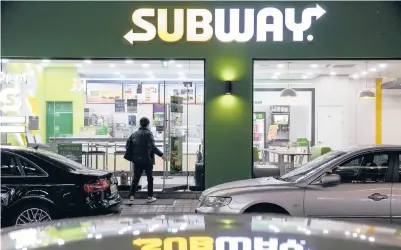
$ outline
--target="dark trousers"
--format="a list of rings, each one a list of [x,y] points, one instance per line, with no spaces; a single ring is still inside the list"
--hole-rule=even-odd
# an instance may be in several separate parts
[[[153,197],[153,177],[152,173],[153,169],[153,165],[146,165],[138,164],[134,164],[134,175],[130,189],[130,196],[134,196],[136,191],[137,191],[137,187],[141,177],[141,176],[144,170],[145,171],[147,178],[148,186],[147,191],[148,189],[148,197]]]

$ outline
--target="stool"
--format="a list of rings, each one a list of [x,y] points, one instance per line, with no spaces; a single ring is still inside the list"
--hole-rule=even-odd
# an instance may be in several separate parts
[[[88,147],[88,151],[86,151],[86,162],[88,167],[92,167],[92,157],[95,156],[96,156],[96,169],[98,169],[98,156],[102,156],[103,158],[103,170],[106,170],[106,159],[107,161],[106,151],[98,150],[98,145],[91,146],[93,145],[89,144]],[[93,146],[95,149],[96,150],[92,150]],[[89,163],[89,156],[90,158],[90,166]]]

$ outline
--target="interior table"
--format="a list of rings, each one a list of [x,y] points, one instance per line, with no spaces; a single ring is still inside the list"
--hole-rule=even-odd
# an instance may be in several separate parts
[[[308,162],[311,155],[311,153],[305,152],[300,152],[292,150],[279,150],[269,149],[265,149],[262,151],[267,152],[267,154],[271,153],[279,155],[278,156],[278,166],[280,170],[280,176],[285,174],[286,170],[284,162],[284,158],[286,155],[289,159],[290,167],[292,169],[294,169],[295,165],[295,157],[298,156],[308,156]]]

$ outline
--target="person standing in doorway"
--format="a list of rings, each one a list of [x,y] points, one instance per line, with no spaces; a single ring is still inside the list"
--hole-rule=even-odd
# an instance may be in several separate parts
[[[146,173],[148,185],[148,204],[157,200],[153,195],[153,167],[155,154],[160,157],[165,161],[166,159],[162,152],[157,148],[155,144],[153,135],[149,128],[150,122],[148,118],[144,117],[140,119],[140,126],[138,130],[131,135],[127,141],[126,148],[126,154],[124,158],[130,161],[134,164],[134,175],[133,180],[131,184],[130,191],[130,202],[134,202],[135,193],[142,174],[144,172]]]

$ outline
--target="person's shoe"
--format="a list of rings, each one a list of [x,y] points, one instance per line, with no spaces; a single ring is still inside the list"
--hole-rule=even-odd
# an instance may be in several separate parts
[[[157,199],[154,197],[148,197],[147,202],[148,203],[152,203],[156,201]]]
[[[134,202],[135,199],[134,196],[130,196],[129,200],[130,202]]]

